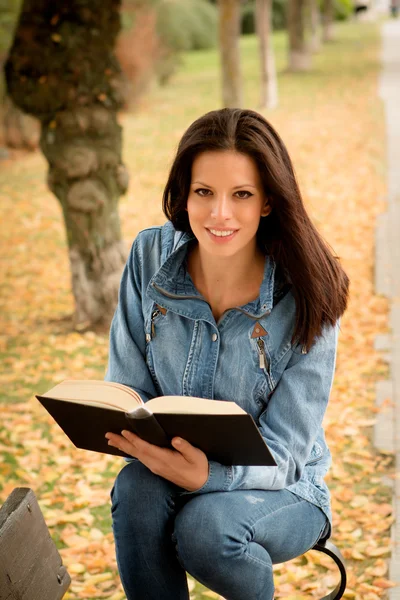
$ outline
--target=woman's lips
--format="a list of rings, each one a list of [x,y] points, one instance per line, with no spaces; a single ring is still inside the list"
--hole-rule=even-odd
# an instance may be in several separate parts
[[[213,231],[222,231],[220,232],[228,231],[232,231],[232,233],[228,235],[217,235],[213,233],[212,232],[209,228],[205,228],[208,234],[214,243],[218,243],[221,244],[226,243],[233,239],[235,236],[238,230],[229,230],[231,229],[221,230],[216,229]]]

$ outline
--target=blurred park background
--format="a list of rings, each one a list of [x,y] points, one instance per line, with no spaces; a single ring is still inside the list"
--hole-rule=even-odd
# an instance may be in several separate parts
[[[378,96],[382,22],[396,15],[396,6],[373,0],[355,5],[352,0],[219,0],[127,0],[120,6],[118,0],[54,2],[47,0],[2,0],[0,4],[0,43],[4,73],[1,85],[0,194],[0,364],[0,505],[17,486],[30,486],[37,496],[51,534],[73,579],[66,599],[124,600],[117,573],[111,529],[109,494],[115,476],[122,465],[120,459],[74,449],[34,397],[63,379],[103,379],[107,360],[109,319],[115,305],[118,283],[127,250],[140,228],[164,223],[160,195],[180,136],[195,118],[214,108],[239,105],[261,111],[279,132],[291,153],[307,208],[321,233],[339,256],[351,279],[351,302],[342,322],[336,376],[325,424],[334,462],[327,479],[331,490],[334,519],[333,540],[348,561],[347,599],[374,600],[387,597],[389,587],[387,560],[390,554],[391,491],[382,478],[394,478],[393,455],[378,452],[372,444],[376,381],[387,378],[388,366],[374,346],[375,336],[388,330],[388,301],[374,294],[374,235],[376,218],[385,210],[386,170],[383,104]],[[296,600],[322,597],[336,581],[328,562],[311,554],[275,568],[277,599]],[[220,597],[189,578],[192,600]]]

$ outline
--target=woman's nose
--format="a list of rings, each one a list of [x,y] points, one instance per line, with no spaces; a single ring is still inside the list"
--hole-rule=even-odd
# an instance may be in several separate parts
[[[212,218],[226,220],[232,217],[232,204],[229,196],[223,195],[215,198],[212,207]]]

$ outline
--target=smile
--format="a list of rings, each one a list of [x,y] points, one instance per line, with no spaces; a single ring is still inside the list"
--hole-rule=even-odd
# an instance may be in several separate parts
[[[224,230],[208,229],[208,231],[212,233],[212,235],[216,236],[217,237],[226,237],[231,236],[237,231],[235,230]]]

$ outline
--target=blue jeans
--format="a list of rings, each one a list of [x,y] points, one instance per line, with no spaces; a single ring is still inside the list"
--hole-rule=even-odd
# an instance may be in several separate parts
[[[120,471],[111,494],[113,527],[119,573],[128,600],[189,600],[185,571],[204,585],[229,600],[272,600],[274,592],[272,564],[289,560],[309,550],[329,530],[329,522],[320,508],[284,489],[279,491],[247,490],[185,495],[181,488],[154,474],[138,461],[132,461]]]

